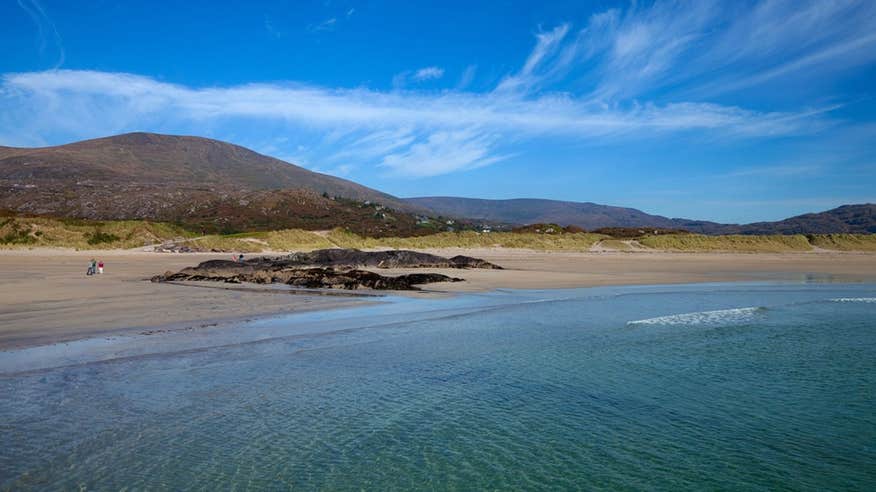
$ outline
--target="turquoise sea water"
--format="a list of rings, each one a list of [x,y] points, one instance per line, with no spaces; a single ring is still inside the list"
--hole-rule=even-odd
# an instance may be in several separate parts
[[[0,354],[0,489],[287,489],[455,489],[876,490],[876,285],[764,283],[501,292],[439,300],[396,300],[375,306],[263,320],[238,326],[150,337],[124,337]]]

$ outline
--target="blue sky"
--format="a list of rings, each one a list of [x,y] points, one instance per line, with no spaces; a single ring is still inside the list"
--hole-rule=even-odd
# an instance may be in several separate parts
[[[43,146],[132,131],[198,135],[234,142],[318,171],[344,177],[399,196],[447,195],[492,198],[537,197],[630,206],[661,215],[732,222],[771,220],[845,204],[876,201],[876,1],[858,1],[510,2],[301,2],[291,5],[284,2],[145,2],[17,0],[0,3],[0,145]]]

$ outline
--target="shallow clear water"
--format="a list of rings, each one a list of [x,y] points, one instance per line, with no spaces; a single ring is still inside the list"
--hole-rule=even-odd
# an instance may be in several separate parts
[[[123,337],[63,353],[36,350],[0,353],[0,487],[14,489],[128,488],[177,489],[197,483],[198,488],[409,489],[531,489],[540,488],[816,490],[876,489],[876,284],[736,284],[505,292],[443,300],[396,300],[385,305],[259,321],[236,328],[162,337]],[[25,357],[43,369],[14,373]]]

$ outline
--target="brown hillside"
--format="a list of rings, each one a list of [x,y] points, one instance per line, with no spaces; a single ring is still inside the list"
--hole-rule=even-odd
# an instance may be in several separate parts
[[[223,188],[256,190],[297,188],[362,201],[378,202],[401,210],[411,210],[411,206],[389,195],[343,179],[311,171],[233,144],[199,137],[165,135],[146,133],[132,133],[52,147],[36,148],[20,148],[0,147],[0,179],[25,184],[43,181],[61,181],[71,186],[81,182],[109,184],[119,183],[197,188]]]
[[[133,133],[52,147],[38,148],[18,148],[0,147],[0,207],[20,213],[94,219],[147,219],[176,222],[210,231],[226,231],[295,227],[311,229],[346,227],[359,233],[373,235],[417,233],[416,218],[406,212],[419,210],[391,196],[346,180],[318,173],[260,154],[239,146],[204,138]]]

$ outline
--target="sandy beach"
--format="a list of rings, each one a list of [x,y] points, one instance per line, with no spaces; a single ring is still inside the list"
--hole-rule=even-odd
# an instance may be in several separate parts
[[[152,283],[147,280],[154,275],[191,266],[208,259],[228,259],[230,254],[168,254],[134,251],[0,250],[0,350],[124,332],[146,332],[159,327],[170,329],[196,328],[224,321],[309,310],[345,307],[370,302],[368,298],[358,297],[291,294],[285,289],[205,283],[194,286]],[[503,266],[506,270],[429,270],[464,278],[464,283],[426,285],[427,293],[481,291],[500,288],[539,289],[619,285],[773,280],[788,281],[826,281],[849,282],[876,281],[876,255],[861,253],[732,254],[726,253],[577,253],[495,249],[427,251],[446,256],[461,254],[482,258]],[[106,262],[106,274],[86,278],[86,264],[93,256]],[[384,274],[402,274],[407,270],[380,270]]]

